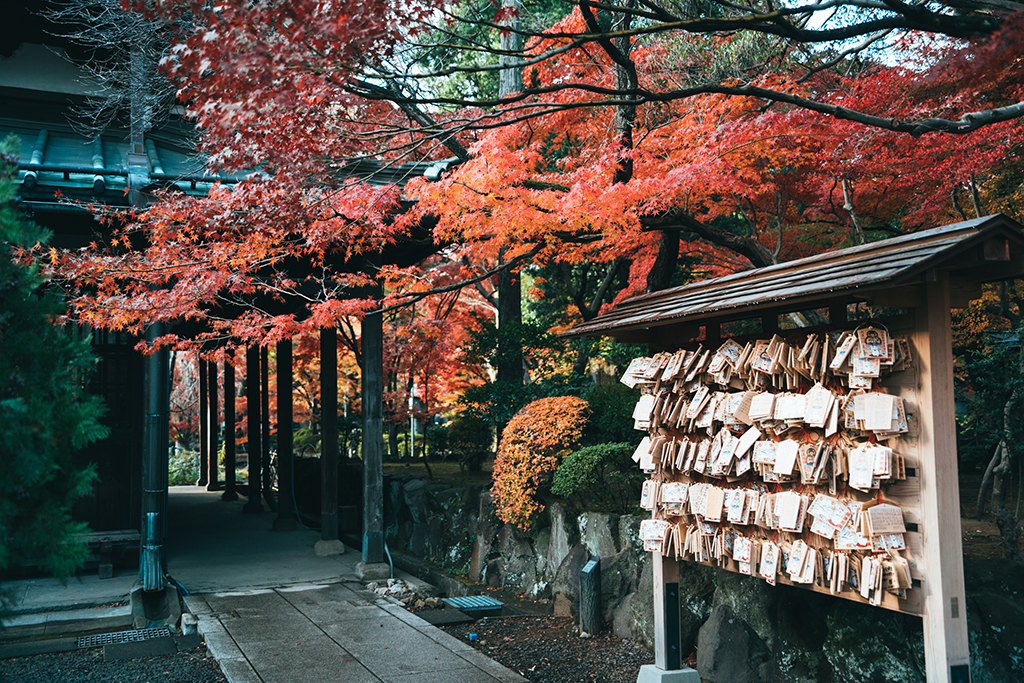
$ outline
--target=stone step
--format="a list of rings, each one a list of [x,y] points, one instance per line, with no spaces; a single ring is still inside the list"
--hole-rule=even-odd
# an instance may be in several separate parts
[[[12,617],[6,622],[0,634],[0,641],[9,641],[38,636],[56,636],[96,630],[113,630],[132,625],[131,605],[118,606],[19,614]]]

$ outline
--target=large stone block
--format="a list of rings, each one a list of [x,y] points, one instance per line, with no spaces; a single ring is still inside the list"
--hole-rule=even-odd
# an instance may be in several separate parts
[[[547,553],[547,562],[542,570],[543,574],[549,581],[553,579],[559,567],[572,548],[577,543],[578,535],[575,519],[570,518],[563,507],[556,502],[551,504],[548,508],[550,523],[550,535]]]
[[[737,616],[728,604],[719,604],[712,612],[710,617],[700,629],[697,651],[697,670],[705,683],[767,683],[774,680],[771,653],[764,642],[753,629]],[[864,680],[860,678],[852,678],[848,680]]]
[[[476,525],[475,540],[473,551],[470,561],[470,579],[474,581],[480,581],[483,570],[491,556],[491,548],[501,524],[496,516],[492,498],[489,491],[485,491],[480,494],[478,501],[478,507],[479,511]]]
[[[625,596],[610,607],[610,618],[613,632],[616,637],[625,639],[628,638],[633,638],[633,603],[637,594],[634,592]]]
[[[921,633],[921,619],[860,604],[845,602],[832,608],[827,618],[828,632],[823,649],[837,680],[883,681],[887,683],[914,683],[925,680],[923,670],[923,637]],[[911,645],[915,640],[918,646]]]
[[[618,538],[618,515],[596,512],[586,512],[580,514],[578,520],[581,542],[594,557],[609,557],[614,555],[619,551]]]
[[[717,568],[714,580],[717,585],[712,604],[712,609],[724,605],[731,608],[733,614],[742,615],[742,619],[750,626],[769,649],[774,649],[775,635],[776,606],[780,591],[789,589],[783,586],[773,587],[762,580]],[[700,586],[703,582],[696,572],[689,572],[689,576],[696,580]],[[695,563],[687,563],[687,571],[700,566]]]
[[[579,579],[579,574],[581,569],[590,558],[587,549],[580,544],[573,547],[563,560],[556,573],[552,586],[552,595],[563,595],[570,603],[570,608],[573,615],[578,615]]]
[[[533,591],[537,573],[536,568],[537,562],[529,536],[519,531],[512,525],[506,524],[500,529],[497,539],[497,549],[504,562],[504,581],[502,585],[529,593]]]
[[[635,592],[637,585],[637,564],[635,555],[628,549],[609,557],[604,557],[600,559],[601,581],[601,597],[605,619],[611,619],[613,606],[620,602],[625,596]]]

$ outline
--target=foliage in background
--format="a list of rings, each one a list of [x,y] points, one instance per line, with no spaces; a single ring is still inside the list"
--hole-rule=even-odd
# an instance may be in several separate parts
[[[965,351],[959,358],[959,381],[955,384],[957,400],[964,409],[957,419],[958,433],[958,451],[961,462],[973,468],[984,468],[1004,433],[1004,407],[1014,391],[1024,380],[1017,371],[1020,350],[1019,331],[992,332],[980,348]],[[1010,420],[1010,426],[1014,437],[1007,441],[1009,448],[1019,450],[1024,436],[1024,426],[1017,420]]]
[[[985,285],[981,297],[965,307],[952,311],[952,337],[955,362],[955,392],[957,404],[958,452],[961,463],[970,470],[985,467],[999,441],[1004,435],[1004,409],[1014,390],[1024,380],[1017,371],[1019,359],[1020,329],[1013,329],[1020,319],[1021,303],[1024,299],[1024,282],[1018,280],[1000,284]],[[1008,444],[1011,449],[1018,448],[1019,439],[1009,439]],[[1016,423],[1011,420],[1011,427],[1016,428]]]
[[[624,514],[634,511],[637,505],[643,481],[647,477],[633,464],[631,456],[636,447],[629,443],[604,443],[584,447],[565,457],[554,476],[551,492],[568,499],[581,509],[593,509]]]
[[[45,230],[25,220],[11,205],[15,195],[12,174],[14,160],[7,152],[18,143],[9,137],[1,146],[5,156],[0,164],[0,425],[0,555],[0,571],[26,560],[41,561],[57,576],[69,576],[84,563],[85,549],[75,536],[87,530],[86,525],[72,521],[70,511],[74,501],[91,493],[97,475],[92,467],[76,468],[73,458],[77,449],[106,436],[108,430],[99,423],[103,410],[100,399],[85,395],[82,389],[94,367],[89,337],[53,324],[63,310],[58,293],[48,288],[35,263],[20,261],[21,248],[45,243],[50,237]]]
[[[460,467],[460,472],[467,469],[472,472],[477,472],[481,470],[483,461],[490,455],[493,441],[493,430],[491,425],[485,420],[475,414],[461,414],[452,421],[445,432],[445,441],[447,450],[457,459]]]
[[[168,464],[168,486],[176,486],[193,485],[199,480],[199,452],[187,449],[180,449],[174,448],[170,454]],[[223,457],[223,447],[219,452]]]
[[[632,441],[638,439],[632,415],[637,399],[635,391],[618,382],[600,382],[589,387],[582,397],[588,402],[591,410],[591,419],[584,436],[584,444],[590,445]]]
[[[565,396],[540,399],[527,405],[511,419],[505,429],[494,465],[492,491],[497,515],[503,521],[527,530],[543,506],[536,497],[541,488],[547,484],[564,456],[568,454],[581,439],[588,419],[589,408],[585,400],[576,397]]]
[[[499,329],[493,322],[484,321],[477,330],[471,331],[469,342],[463,349],[463,360],[468,364],[486,364],[496,368],[499,363],[499,349],[521,346],[528,369],[529,382],[492,380],[466,389],[460,398],[464,411],[486,421],[492,428],[502,430],[517,413],[530,402],[538,399],[580,393],[582,379],[572,377],[572,355],[563,341],[547,330],[543,324],[535,322],[508,325]]]

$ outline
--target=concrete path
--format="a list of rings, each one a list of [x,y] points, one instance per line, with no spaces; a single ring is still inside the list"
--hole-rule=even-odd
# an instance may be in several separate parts
[[[199,629],[231,683],[398,683],[517,682],[526,680],[385,598],[364,589],[359,583],[332,583],[233,593],[217,593],[186,597],[186,605],[199,619]]]
[[[426,683],[521,681],[526,680],[402,608],[396,601],[365,590],[354,574],[361,555],[350,548],[342,555],[318,558],[312,550],[320,534],[314,530],[272,531],[274,513],[251,515],[241,513],[244,501],[222,502],[219,493],[196,487],[172,487],[169,498],[168,573],[188,590],[184,606],[199,618],[199,630],[231,683],[360,683],[364,681],[414,681]],[[77,577],[64,584],[50,578],[7,583],[21,599],[18,609],[25,626],[40,622],[39,614],[71,606],[93,608],[123,600],[137,581],[137,570],[119,570],[113,579],[99,580],[94,574]],[[423,582],[396,569],[395,576],[416,586]],[[106,612],[81,608],[79,614]]]

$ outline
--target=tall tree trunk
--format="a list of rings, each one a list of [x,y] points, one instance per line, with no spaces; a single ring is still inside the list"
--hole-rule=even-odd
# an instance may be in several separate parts
[[[628,153],[632,151],[634,144],[633,134],[636,112],[636,105],[616,105],[614,123],[620,155],[619,161],[613,179],[613,183],[625,183],[631,181],[633,174],[633,161]],[[615,62],[616,88],[621,92],[636,91],[638,84],[636,67],[630,56],[631,44],[629,36],[620,36],[613,39],[613,45],[616,53]],[[614,13],[611,29],[612,33],[620,33],[630,30],[632,16],[631,12]],[[633,9],[634,0],[621,0],[617,4],[626,9]]]
[[[670,230],[661,231],[658,254],[647,276],[647,292],[655,292],[669,287],[674,273],[679,251],[679,232]]]
[[[521,56],[519,55],[523,48],[523,35],[517,32],[521,27],[521,16],[522,4],[521,0],[502,0],[501,4],[506,13],[502,25],[512,30],[502,32],[500,39],[500,48],[502,53],[499,57],[499,63],[502,68],[499,72],[499,97],[505,97],[523,90]]]
[[[499,73],[499,97],[505,97],[522,90],[522,71],[521,60],[516,53],[521,52],[523,45],[522,35],[514,32],[520,27],[521,0],[502,0],[502,7],[509,10],[503,24],[514,30],[502,33],[500,63],[503,67]],[[497,317],[499,330],[515,328],[522,323],[521,283],[518,274],[506,269],[498,274],[498,303]],[[498,382],[522,383],[524,377],[522,344],[520,340],[505,334],[499,336],[499,345],[496,371]]]
[[[396,422],[392,421],[387,424],[388,437],[389,457],[393,460],[399,460],[398,437],[398,426]]]
[[[979,489],[976,506],[976,518],[983,518],[986,514],[990,496],[997,510],[1005,506],[1008,479],[1012,471],[1013,453],[1009,445],[1014,442],[1011,426],[1017,414],[1023,397],[1018,387],[1004,406],[1004,431],[1003,436],[996,448],[983,476]],[[1024,348],[1018,366],[1018,374],[1024,373]]]

